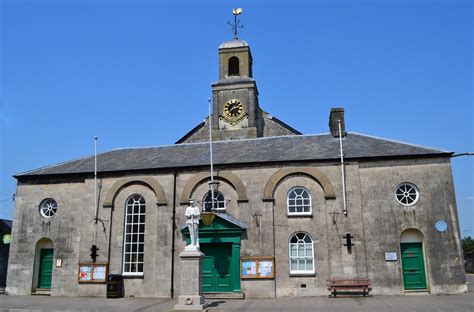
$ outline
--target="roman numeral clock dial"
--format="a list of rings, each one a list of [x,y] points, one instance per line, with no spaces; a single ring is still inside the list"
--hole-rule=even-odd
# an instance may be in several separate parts
[[[229,123],[233,125],[237,124],[239,122],[247,115],[244,109],[244,107],[241,101],[237,99],[232,99],[228,101],[227,101],[224,106],[224,111],[221,117],[224,120]]]

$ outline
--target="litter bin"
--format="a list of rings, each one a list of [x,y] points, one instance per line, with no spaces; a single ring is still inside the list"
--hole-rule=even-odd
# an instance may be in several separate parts
[[[107,282],[107,290],[106,297],[109,298],[119,298],[123,297],[123,279],[122,275],[118,274],[109,274]]]

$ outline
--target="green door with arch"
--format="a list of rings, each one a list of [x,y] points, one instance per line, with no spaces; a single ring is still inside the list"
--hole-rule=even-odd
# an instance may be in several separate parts
[[[52,273],[53,265],[53,249],[41,249],[40,252],[40,262],[39,267],[38,284],[38,288],[44,288],[48,289],[51,288]]]
[[[401,255],[403,275],[404,290],[421,290],[427,288],[422,244],[420,241],[415,243],[401,243]]]
[[[204,255],[202,259],[202,290],[207,293],[214,292],[241,292],[240,277],[240,257],[241,235],[246,229],[246,225],[225,214],[218,214],[212,224],[208,226],[203,225],[202,220],[199,226],[199,232],[200,250]],[[189,231],[187,227],[183,227],[181,230],[187,244],[190,244]]]

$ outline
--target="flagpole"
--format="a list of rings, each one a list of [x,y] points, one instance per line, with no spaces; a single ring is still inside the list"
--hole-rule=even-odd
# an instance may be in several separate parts
[[[344,216],[347,216],[347,206],[346,202],[345,175],[345,168],[343,155],[342,136],[341,121],[340,119],[338,120],[339,134],[340,149],[341,167],[342,182],[343,200],[343,212]]]
[[[213,158],[212,137],[212,128],[211,107],[211,98],[208,98],[208,102],[209,118],[208,116],[209,124],[209,140],[210,160],[210,167],[211,173],[210,171],[211,177],[210,181],[211,199],[211,210],[214,210],[214,177],[213,162]]]
[[[94,198],[95,216],[94,220],[96,224],[98,221],[98,212],[97,193],[97,142],[98,138],[96,135],[94,138]]]

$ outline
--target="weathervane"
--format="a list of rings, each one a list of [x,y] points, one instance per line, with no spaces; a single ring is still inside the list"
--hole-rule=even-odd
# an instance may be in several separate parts
[[[232,26],[233,31],[234,35],[234,40],[238,40],[238,28],[244,28],[244,26],[242,25],[238,25],[240,24],[240,20],[237,19],[237,16],[243,13],[243,12],[242,8],[236,8],[238,9],[233,9],[232,12],[234,16],[234,23],[228,22],[228,24]]]

